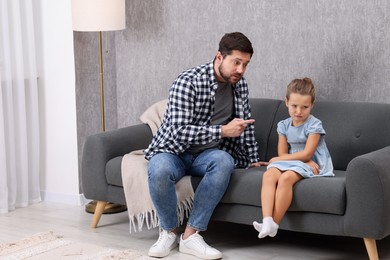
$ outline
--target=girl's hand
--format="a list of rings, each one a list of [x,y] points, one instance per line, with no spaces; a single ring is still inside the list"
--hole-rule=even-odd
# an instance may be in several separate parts
[[[315,175],[318,175],[320,171],[320,168],[318,164],[311,160],[310,161],[306,163],[312,170]]]
[[[275,157],[271,158],[269,162],[271,163],[274,162],[278,161],[281,159],[278,157]]]
[[[250,167],[255,167],[266,166],[270,163],[266,162],[260,162],[262,161],[258,162],[252,163]]]

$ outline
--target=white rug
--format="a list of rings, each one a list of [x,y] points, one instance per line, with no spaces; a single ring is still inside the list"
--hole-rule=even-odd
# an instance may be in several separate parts
[[[95,260],[117,260],[132,259],[139,260],[154,259],[144,255],[140,252],[135,250],[118,250],[106,248],[100,246],[84,243],[70,241],[61,236],[50,231],[36,234],[18,241],[10,243],[0,244],[0,260],[6,259],[9,260],[13,259],[17,260],[24,259],[34,260],[35,259],[56,259]]]

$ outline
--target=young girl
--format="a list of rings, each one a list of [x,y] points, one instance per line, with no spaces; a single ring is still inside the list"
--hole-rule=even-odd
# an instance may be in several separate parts
[[[310,114],[314,104],[315,96],[315,88],[310,78],[295,79],[288,85],[285,101],[290,117],[278,123],[277,127],[277,131],[279,135],[278,144],[278,156],[271,159],[266,171],[263,176],[261,196],[263,219],[263,223],[253,222],[253,226],[259,233],[258,237],[262,238],[267,236],[274,237],[277,233],[281,221],[292,201],[293,191],[293,185],[303,178],[308,178],[322,176],[334,176],[331,158],[324,139],[325,131],[322,126],[322,122]]]

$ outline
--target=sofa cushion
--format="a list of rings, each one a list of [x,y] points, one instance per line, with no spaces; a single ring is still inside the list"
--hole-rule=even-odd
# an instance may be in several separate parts
[[[346,205],[345,176],[345,171],[335,171],[335,177],[327,177],[304,179],[298,182],[294,187],[293,201],[288,211],[299,211],[325,213],[343,215],[345,211]],[[262,175],[266,169],[264,166],[259,168],[252,168],[247,170],[241,169],[236,169],[233,174],[227,191],[222,199],[221,203],[232,203],[256,206],[261,206],[260,191],[262,180]]]
[[[326,138],[326,142],[333,161],[334,168],[338,170],[345,170],[350,161],[357,156],[377,150],[390,145],[390,121],[389,104],[380,104],[361,102],[324,102],[319,102],[314,106],[313,113],[316,117],[321,119],[327,133]]]
[[[118,186],[123,187],[122,179],[121,174],[121,164],[123,156],[119,156],[112,159],[107,162],[105,172],[107,183],[110,185]]]

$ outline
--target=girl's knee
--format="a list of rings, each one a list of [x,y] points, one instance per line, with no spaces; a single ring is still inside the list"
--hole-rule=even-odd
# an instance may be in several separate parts
[[[277,182],[281,175],[281,172],[276,168],[269,168],[265,173],[264,171],[263,177],[263,181],[266,181]]]
[[[291,171],[285,171],[281,176],[279,182],[280,185],[285,185],[292,186],[302,178],[300,175],[295,172]]]

